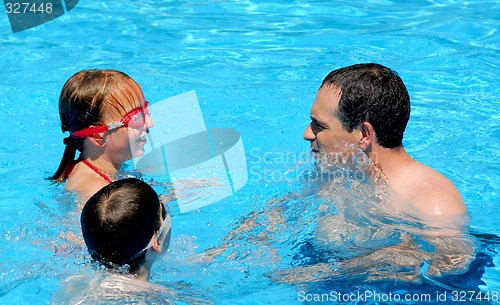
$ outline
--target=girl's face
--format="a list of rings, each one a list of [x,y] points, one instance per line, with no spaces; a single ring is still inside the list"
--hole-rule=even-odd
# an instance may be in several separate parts
[[[151,118],[146,106],[146,102],[144,100],[138,107],[134,108],[131,106],[127,107],[127,112],[123,117],[115,119],[118,121],[128,121],[129,123],[127,127],[122,127],[109,131],[104,134],[106,146],[105,150],[115,163],[122,163],[128,160],[142,156],[144,153],[144,146],[147,141],[146,137],[148,132],[148,129],[154,126],[154,122]]]
[[[122,127],[108,131],[104,135],[106,143],[106,151],[114,163],[122,163],[133,158],[139,157],[144,154],[144,146],[147,142],[146,137],[149,128],[154,127],[154,122],[151,118],[149,112],[142,90],[138,84],[131,79],[117,83],[114,89],[109,95],[109,102],[103,110],[106,123],[115,122],[123,122],[128,127]]]

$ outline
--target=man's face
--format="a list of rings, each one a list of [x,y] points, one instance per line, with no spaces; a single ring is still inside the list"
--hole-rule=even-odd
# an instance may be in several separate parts
[[[360,131],[355,130],[350,133],[344,130],[340,121],[335,114],[337,110],[340,98],[339,90],[331,86],[324,86],[318,91],[313,105],[311,109],[311,122],[307,127],[304,133],[304,139],[310,141],[312,152],[315,157],[320,163],[325,164],[325,161],[332,165],[339,162],[344,163],[353,160],[347,160],[354,156],[354,150],[358,147],[361,136]]]

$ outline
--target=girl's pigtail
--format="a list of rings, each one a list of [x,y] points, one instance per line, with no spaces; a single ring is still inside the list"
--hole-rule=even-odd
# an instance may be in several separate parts
[[[57,170],[53,176],[47,178],[48,180],[52,180],[53,182],[58,184],[63,183],[67,179],[73,168],[74,164],[76,164],[78,160],[75,160],[76,151],[78,150],[78,145],[76,141],[71,136],[67,136],[63,141],[65,145],[65,148],[62,159],[59,166]]]

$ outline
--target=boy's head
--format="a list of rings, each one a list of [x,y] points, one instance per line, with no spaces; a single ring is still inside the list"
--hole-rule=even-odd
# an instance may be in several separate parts
[[[148,249],[152,247],[161,251],[168,248],[170,237],[170,217],[152,187],[140,180],[133,178],[129,178],[113,182],[100,190],[89,199],[82,210],[81,219],[82,232],[87,247],[93,258],[110,268],[118,267],[126,264],[130,266],[129,272],[137,271],[145,262]]]

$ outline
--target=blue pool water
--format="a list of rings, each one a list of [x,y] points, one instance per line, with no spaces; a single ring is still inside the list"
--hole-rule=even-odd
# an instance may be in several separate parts
[[[182,214],[172,206],[174,226],[171,249],[154,267],[152,281],[172,290],[178,304],[289,304],[314,303],[301,299],[299,292],[352,292],[372,290],[382,293],[435,293],[453,287],[458,291],[480,286],[483,291],[500,292],[499,225],[500,141],[500,68],[500,4],[493,0],[468,2],[447,0],[397,2],[384,0],[360,1],[215,1],[132,1],[118,0],[104,2],[82,1],[72,10],[56,20],[22,32],[12,34],[6,14],[0,14],[0,105],[5,115],[1,121],[0,154],[0,304],[48,304],[61,281],[68,276],[84,272],[85,249],[71,241],[71,234],[80,235],[75,203],[63,191],[45,180],[57,168],[63,149],[57,106],[59,92],[66,79],[79,70],[93,68],[111,68],[124,71],[140,83],[148,99],[153,103],[190,90],[196,90],[206,125],[211,128],[233,128],[242,135],[249,171],[248,183],[234,195],[196,211]],[[425,279],[415,282],[366,280],[362,273],[342,274],[324,272],[314,280],[286,281],[279,277],[280,272],[329,263],[332,254],[309,244],[319,203],[311,196],[283,202],[275,200],[301,189],[297,172],[304,166],[300,157],[309,149],[301,134],[309,121],[309,109],[323,77],[333,69],[360,62],[378,62],[396,70],[406,83],[412,99],[412,116],[403,143],[411,155],[447,175],[463,193],[471,218],[471,237],[477,249],[477,257],[466,274],[432,281]],[[237,235],[229,233],[249,219],[259,224]],[[214,260],[206,261],[203,252],[227,246]],[[285,221],[277,224],[273,217]]]

